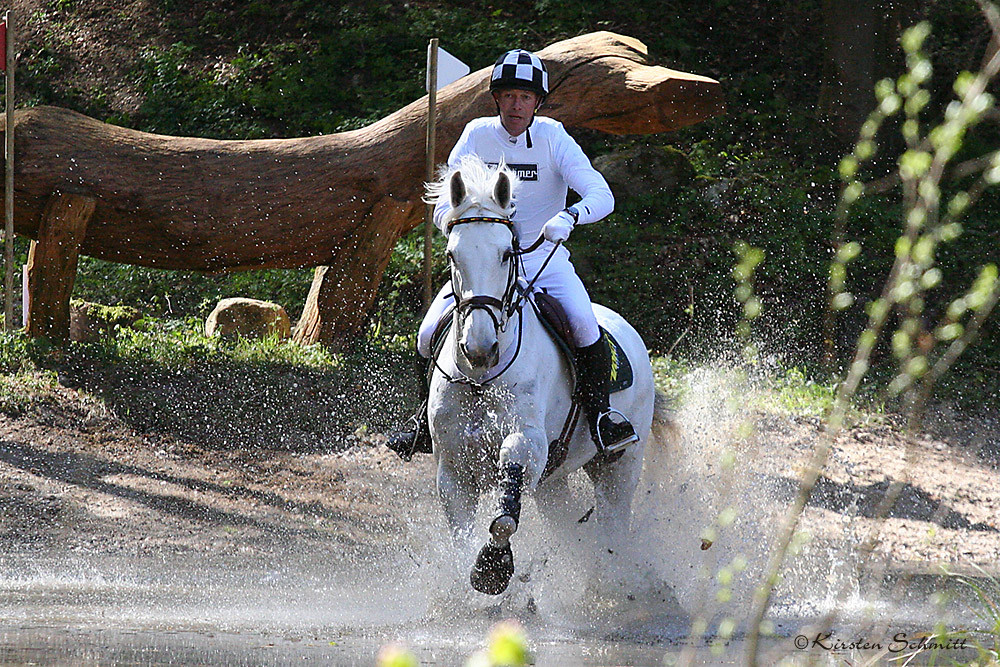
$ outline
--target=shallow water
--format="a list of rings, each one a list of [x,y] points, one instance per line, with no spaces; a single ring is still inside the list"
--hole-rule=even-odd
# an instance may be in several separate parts
[[[215,664],[235,665],[308,664],[371,665],[382,641],[378,638],[340,635],[334,640],[310,635],[173,631],[81,631],[39,627],[19,630],[16,634],[0,632],[0,659],[5,664],[91,664],[192,665]],[[580,640],[570,641],[547,640],[533,642],[533,654],[537,664],[594,665],[662,665],[664,650],[658,647]],[[413,650],[421,664],[460,665],[476,646],[438,645],[414,645]]]
[[[789,489],[758,473],[753,463],[761,445],[741,435],[740,391],[709,372],[691,379],[691,390],[679,413],[686,435],[677,445],[648,454],[646,475],[637,495],[631,543],[610,551],[594,522],[576,522],[594,499],[582,476],[573,477],[565,526],[546,527],[528,498],[514,545],[517,572],[508,592],[496,599],[476,594],[467,585],[473,552],[452,546],[429,479],[411,488],[398,487],[391,476],[367,489],[380,506],[394,508],[407,530],[358,547],[325,547],[278,540],[247,544],[245,553],[210,554],[167,550],[129,553],[96,545],[92,550],[71,553],[51,547],[0,553],[0,664],[372,664],[379,647],[390,642],[405,642],[424,664],[457,665],[483,645],[493,623],[512,617],[523,624],[537,665],[662,665],[692,655],[698,664],[741,664],[746,646],[742,636],[754,586],[760,579],[780,509],[787,503]],[[789,562],[769,616],[777,635],[765,642],[761,664],[838,664],[886,653],[895,636],[932,632],[939,623],[947,629],[980,627],[966,602],[972,597],[953,580],[891,571],[887,578],[869,582],[859,575],[855,538],[847,532],[835,542],[814,541]],[[711,524],[718,531],[711,548],[702,551],[700,535]],[[709,645],[729,623],[734,637],[714,650]],[[692,636],[692,617],[705,618],[705,636]],[[487,499],[483,499],[476,535],[485,536]],[[971,653],[949,648],[944,661],[974,658]],[[734,470],[724,471],[719,463],[728,449],[734,452]],[[722,527],[718,518],[732,506],[733,520]],[[852,643],[880,643],[880,648],[856,649]]]
[[[250,560],[173,556],[151,565],[147,559],[21,554],[4,558],[0,590],[0,661],[4,664],[36,663],[129,664],[281,664],[306,661],[321,664],[372,664],[380,645],[399,640],[412,647],[424,664],[459,664],[483,643],[491,625],[502,618],[520,617],[532,638],[532,647],[539,664],[659,664],[665,651],[685,630],[677,618],[647,614],[622,619],[619,630],[630,636],[602,637],[595,624],[609,609],[594,610],[588,622],[550,623],[512,595],[499,604],[481,597],[474,605],[457,586],[441,595],[425,596],[414,578],[393,583],[386,571],[342,570],[352,563],[317,563],[302,555],[285,554],[273,559]]]
[[[388,552],[379,558],[346,554],[339,563],[292,551],[251,558],[175,554],[138,558],[22,552],[3,556],[0,581],[0,664],[124,664],[147,665],[229,664],[372,664],[380,646],[399,641],[410,647],[423,664],[457,665],[483,645],[493,623],[511,617],[522,622],[537,665],[663,665],[691,647],[699,664],[740,664],[745,647],[739,631],[717,654],[703,640],[691,640],[691,621],[662,582],[641,581],[609,572],[607,585],[596,591],[589,583],[578,589],[555,555],[540,563],[529,554],[521,563],[532,576],[528,582],[515,580],[508,594],[492,599],[468,591],[463,563],[452,567],[435,557],[435,548],[423,553]],[[840,618],[830,627],[808,628],[826,613],[826,600],[804,596],[779,600],[772,615],[778,636],[765,642],[764,655],[833,664],[852,652],[834,652],[817,646],[795,649],[795,637],[833,632],[832,642],[874,636],[887,643],[896,632],[932,631],[933,620],[955,627],[969,618],[958,598],[944,605],[931,601],[944,582],[938,577],[917,577],[907,581],[905,597],[893,596],[897,581],[839,603]],[[951,650],[949,659],[972,656]]]

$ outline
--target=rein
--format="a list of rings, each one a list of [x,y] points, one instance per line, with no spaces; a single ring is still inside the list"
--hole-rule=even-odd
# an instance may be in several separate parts
[[[519,356],[523,335],[523,308],[532,287],[546,267],[561,243],[557,241],[538,271],[523,290],[517,289],[518,262],[523,267],[522,257],[540,247],[545,239],[541,233],[531,245],[524,249],[520,248],[517,234],[513,222],[505,218],[478,216],[453,220],[447,226],[446,231],[450,232],[453,227],[461,224],[478,223],[494,223],[506,225],[512,234],[513,255],[508,276],[507,285],[501,299],[491,295],[475,295],[465,299],[458,299],[456,294],[456,311],[460,325],[468,313],[477,309],[484,310],[491,318],[498,336],[500,332],[505,331],[510,317],[516,313],[518,317],[518,334],[516,347],[513,356],[499,372],[479,383],[459,372],[459,377],[452,377],[438,363],[438,354],[432,354],[432,362],[449,383],[466,384],[478,391],[484,390],[486,386],[504,374],[513,364]],[[492,308],[496,308],[499,315],[495,314]]]

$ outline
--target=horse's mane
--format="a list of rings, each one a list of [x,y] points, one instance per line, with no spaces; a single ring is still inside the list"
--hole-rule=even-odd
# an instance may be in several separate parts
[[[512,195],[516,190],[519,180],[514,172],[508,168],[504,162],[494,167],[488,165],[478,156],[471,153],[459,157],[459,164],[455,167],[442,166],[438,173],[438,178],[434,183],[425,183],[425,195],[423,199],[425,203],[435,205],[443,198],[446,202],[450,196],[449,188],[452,175],[460,171],[466,190],[465,206],[449,212],[444,222],[448,222],[473,205],[477,205],[506,217],[512,215],[514,208],[513,201],[504,209],[494,200],[494,191],[497,175],[501,171],[505,172],[510,181]]]

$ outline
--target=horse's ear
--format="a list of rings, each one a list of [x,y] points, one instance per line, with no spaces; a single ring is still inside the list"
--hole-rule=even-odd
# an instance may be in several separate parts
[[[500,170],[494,189],[494,198],[501,208],[505,209],[509,206],[511,198],[511,185],[509,177],[506,172]]]
[[[466,188],[460,172],[456,171],[453,174],[450,180],[450,201],[452,208],[456,208],[466,199]]]

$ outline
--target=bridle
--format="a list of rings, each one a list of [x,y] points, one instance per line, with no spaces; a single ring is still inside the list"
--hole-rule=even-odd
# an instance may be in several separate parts
[[[479,216],[456,219],[449,224],[447,228],[448,233],[457,225],[475,223],[485,223],[504,224],[512,233],[512,248],[506,285],[501,299],[491,295],[476,295],[463,299],[456,298],[456,312],[458,313],[460,326],[468,314],[477,309],[484,310],[490,317],[498,334],[505,330],[509,318],[514,312],[513,304],[516,292],[518,260],[523,251],[519,251],[517,235],[512,222],[505,218]],[[454,274],[454,264],[451,268]],[[495,314],[493,308],[498,309]]]
[[[432,355],[434,364],[449,382],[471,385],[474,389],[483,390],[485,386],[505,373],[518,357],[521,347],[523,332],[523,306],[532,286],[545,268],[561,242],[557,242],[537,273],[523,290],[518,288],[518,267],[523,265],[523,256],[537,249],[545,240],[542,234],[527,248],[521,249],[513,222],[506,218],[481,216],[454,219],[446,227],[446,233],[450,233],[453,227],[462,224],[478,223],[489,224],[504,224],[512,233],[512,247],[507,282],[502,296],[498,298],[492,295],[475,295],[462,299],[456,294],[455,311],[458,317],[457,330],[461,331],[464,320],[473,310],[483,310],[491,317],[498,340],[501,332],[505,331],[512,316],[516,313],[518,317],[518,336],[516,348],[511,358],[499,372],[490,376],[480,383],[459,373],[458,377],[451,377],[438,363],[437,354]],[[452,273],[456,270],[449,257]],[[456,284],[453,276],[452,285]]]

